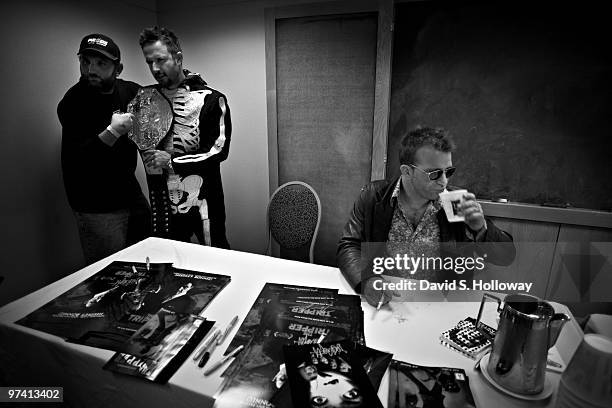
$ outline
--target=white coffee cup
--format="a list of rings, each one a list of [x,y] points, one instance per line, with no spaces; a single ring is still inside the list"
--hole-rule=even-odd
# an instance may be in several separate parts
[[[458,205],[464,200],[463,196],[469,192],[464,189],[459,189],[461,190],[445,191],[439,194],[440,200],[449,222],[463,222],[465,218],[458,209]]]

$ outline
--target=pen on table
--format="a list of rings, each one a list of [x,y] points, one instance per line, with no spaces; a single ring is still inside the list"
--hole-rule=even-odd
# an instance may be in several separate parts
[[[145,262],[146,262],[146,266],[147,272],[150,271],[150,259],[147,255]]]
[[[383,303],[384,297],[384,293],[382,293],[381,296],[380,301],[379,301],[377,306],[376,309],[377,311],[380,310],[381,307]]]
[[[193,359],[195,361],[197,361],[208,348],[210,345],[214,343],[217,337],[220,333],[220,331],[217,327],[203,342],[202,345],[198,348],[194,354]]]
[[[198,368],[202,368],[207,362],[210,356],[211,352],[207,351],[203,354],[203,355],[201,359],[198,363]]]
[[[244,345],[241,345],[235,349],[212,366],[204,372],[204,375],[209,375],[220,367],[227,361],[233,357],[235,357],[244,347]]]
[[[201,368],[206,364],[215,348],[216,348],[217,344],[218,343],[213,340],[205,350],[204,354],[203,354],[201,359],[198,363],[198,367]]]
[[[222,335],[218,338],[217,343],[217,345],[220,345],[231,331],[238,321],[238,316],[236,315],[230,322],[225,330]]]

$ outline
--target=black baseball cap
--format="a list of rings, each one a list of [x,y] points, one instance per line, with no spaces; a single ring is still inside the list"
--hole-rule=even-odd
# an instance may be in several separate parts
[[[109,37],[102,34],[90,34],[83,38],[80,44],[78,54],[79,55],[85,52],[94,52],[102,55],[114,61],[120,61],[120,50],[113,40]]]

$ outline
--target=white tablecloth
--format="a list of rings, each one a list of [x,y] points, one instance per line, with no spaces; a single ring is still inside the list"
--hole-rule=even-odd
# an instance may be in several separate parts
[[[224,327],[236,313],[241,319],[223,345],[217,348],[210,359],[215,362],[222,354],[265,283],[272,282],[311,286],[338,288],[340,293],[354,293],[337,268],[284,260],[260,255],[219,249],[155,238],[149,238],[49,285],[0,309],[0,372],[4,372],[9,386],[64,386],[64,399],[72,407],[205,407],[213,405],[213,397],[221,381],[220,370],[205,378],[190,357],[164,386],[113,373],[101,368],[114,355],[111,351],[67,343],[58,337],[17,325],[13,323],[95,273],[114,260],[143,262],[148,255],[152,262],[172,262],[175,267],[230,275],[232,280],[206,309],[203,315]],[[516,399],[502,394],[491,386],[473,367],[474,361],[440,345],[438,339],[441,332],[452,327],[463,318],[477,314],[479,302],[448,302],[440,297],[428,302],[408,302],[394,303],[378,311],[363,302],[366,342],[369,347],[394,353],[394,359],[424,365],[458,367],[466,369],[478,408],[543,406],[554,406],[555,395],[550,399],[536,403]],[[566,363],[578,346],[582,333],[573,320],[565,326],[556,347]],[[495,306],[485,308],[484,322],[495,324]],[[379,390],[381,400],[386,407],[388,382],[385,376]],[[547,372],[556,388],[560,374]],[[553,304],[558,311],[570,313],[563,305]]]

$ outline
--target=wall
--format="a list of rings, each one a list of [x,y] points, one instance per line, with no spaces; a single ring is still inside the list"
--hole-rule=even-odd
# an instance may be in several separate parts
[[[459,2],[415,2],[400,4],[396,7],[389,150],[393,152],[404,134],[418,124],[446,127],[453,134],[458,146],[452,160],[459,168],[451,183],[467,188],[483,199],[505,198],[513,202],[570,204],[574,207],[608,211],[612,209],[612,192],[604,187],[612,170],[608,155],[612,148],[612,61],[610,57],[606,13],[596,4],[585,7],[558,4],[552,7],[545,2],[492,2],[484,0],[464,0]],[[389,176],[398,173],[398,156],[392,153],[388,162]]]
[[[487,265],[486,280],[498,280],[502,282],[532,282],[533,286],[530,293],[540,297],[567,305],[575,316],[585,316],[591,313],[612,313],[612,297],[609,289],[612,283],[612,265],[609,261],[612,248],[612,229],[580,225],[570,225],[565,223],[524,220],[512,217],[492,217],[496,225],[512,234],[517,250],[517,255],[513,263],[506,267]]]
[[[276,93],[278,176],[278,184],[299,180],[308,183],[319,195],[322,212],[314,253],[314,263],[336,267],[337,245],[360,187],[370,181],[372,156],[372,137],[374,125],[378,15],[374,12],[357,14],[292,18],[276,21]],[[303,260],[308,258],[283,248],[280,253],[283,258]],[[309,248],[303,248],[305,254]]]
[[[137,38],[143,27],[156,24],[155,0],[134,0],[98,2],[89,0],[27,0],[0,3],[0,15],[4,16],[0,30],[0,37],[4,39],[2,64],[0,66],[4,97],[0,111],[0,138],[2,142],[0,153],[0,178],[3,191],[0,203],[0,224],[2,228],[2,256],[0,260],[0,274],[6,278],[0,286],[0,305],[22,296],[84,266],[74,220],[66,200],[61,176],[60,157],[61,132],[56,113],[56,106],[68,88],[78,81],[79,74],[76,54],[80,40],[87,34],[98,31],[110,35],[118,44],[121,50],[125,67],[122,77],[141,83],[152,83],[152,77],[143,61]]]

